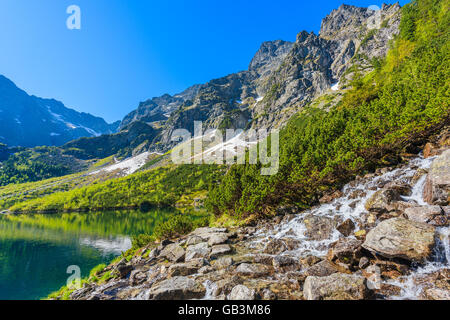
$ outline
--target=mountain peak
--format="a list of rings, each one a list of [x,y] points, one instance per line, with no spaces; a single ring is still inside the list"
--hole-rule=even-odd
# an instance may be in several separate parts
[[[273,69],[275,65],[279,65],[284,58],[289,52],[292,49],[293,43],[288,41],[278,40],[270,41],[263,42],[253,58],[250,63],[249,67],[249,71],[255,71],[260,74],[264,74],[268,71]]]

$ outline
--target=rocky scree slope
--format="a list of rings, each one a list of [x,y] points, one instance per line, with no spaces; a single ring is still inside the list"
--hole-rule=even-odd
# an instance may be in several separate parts
[[[256,225],[231,230],[224,228],[201,228],[182,238],[163,241],[155,245],[151,244],[139,250],[130,261],[125,258],[99,272],[98,279],[108,272],[113,276],[103,284],[87,283],[82,288],[71,293],[70,298],[75,300],[148,299],[212,299],[245,300],[301,299],[314,300],[409,299],[450,300],[450,240],[449,236],[450,136],[447,130],[436,144],[428,144],[423,155],[411,155],[408,163],[379,169],[374,173],[358,178],[333,194],[322,197],[320,205],[303,212],[295,207],[280,207],[278,216],[269,221],[259,221]]]

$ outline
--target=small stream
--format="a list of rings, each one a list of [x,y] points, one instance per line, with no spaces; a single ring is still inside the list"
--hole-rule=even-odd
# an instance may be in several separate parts
[[[299,241],[299,245],[295,250],[284,253],[292,256],[303,257],[310,255],[321,257],[325,257],[331,245],[343,236],[335,229],[327,239],[311,240],[306,234],[305,220],[312,216],[344,221],[351,218],[356,227],[355,231],[359,230],[358,226],[366,210],[363,205],[376,191],[381,189],[388,182],[395,181],[401,183],[407,183],[412,185],[411,195],[402,199],[403,201],[410,202],[420,205],[426,205],[422,196],[426,178],[426,172],[419,176],[420,172],[428,169],[434,158],[426,159],[419,157],[410,161],[408,165],[369,179],[364,179],[350,183],[342,189],[344,196],[336,199],[332,202],[318,206],[299,215],[288,222],[279,224],[272,230],[261,230],[256,234],[252,244],[252,248],[260,248],[273,239],[291,239]],[[431,273],[450,268],[450,252],[449,227],[437,228],[437,245],[431,259],[424,264],[415,268],[411,274],[393,281],[384,282],[395,285],[401,288],[401,294],[393,299],[419,299],[425,285],[420,280],[424,278]]]

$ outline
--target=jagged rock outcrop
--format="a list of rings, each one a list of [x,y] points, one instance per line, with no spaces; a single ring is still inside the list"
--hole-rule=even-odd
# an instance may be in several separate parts
[[[428,174],[424,190],[424,200],[430,204],[441,205],[445,206],[449,204],[450,182],[450,150],[446,150],[443,154],[433,161],[433,163]]]
[[[159,135],[153,142],[151,149],[158,151],[165,151],[177,144],[171,140],[173,132],[178,129],[186,129],[194,135],[194,121],[203,121],[203,131],[210,129],[270,129],[282,127],[290,117],[317,97],[329,91],[332,86],[339,82],[342,89],[354,73],[346,71],[353,67],[365,72],[373,69],[372,59],[384,57],[388,49],[388,43],[398,32],[400,17],[400,5],[385,5],[378,11],[344,5],[333,12],[323,20],[319,35],[303,31],[299,33],[295,43],[280,40],[264,42],[250,63],[248,70],[226,76],[189,89],[187,93],[180,94],[173,97],[167,95],[142,103],[137,110],[129,114],[123,121],[121,128],[136,120],[146,122],[161,121],[163,126]]]

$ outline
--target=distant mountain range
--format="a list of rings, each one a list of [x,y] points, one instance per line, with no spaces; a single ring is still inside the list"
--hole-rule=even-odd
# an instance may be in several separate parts
[[[120,125],[120,121],[110,124],[103,119],[87,113],[82,113],[66,107],[63,103],[52,99],[45,99],[29,95],[24,91],[19,88],[10,80],[0,74],[0,142],[9,146],[20,146],[25,147],[44,146],[59,146],[64,144],[69,141],[83,137],[91,137],[115,133]]]

